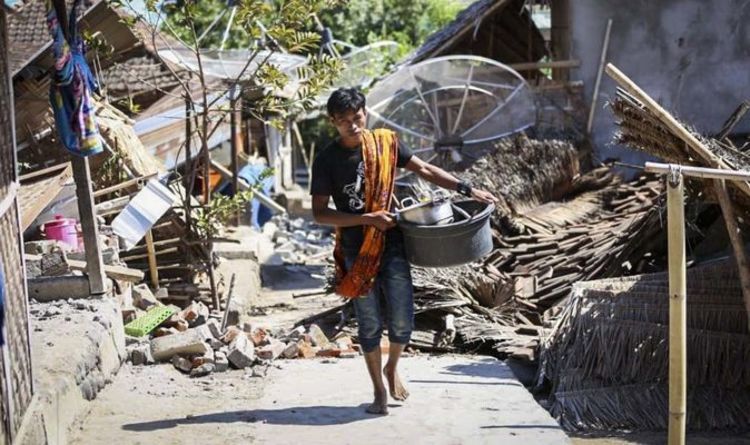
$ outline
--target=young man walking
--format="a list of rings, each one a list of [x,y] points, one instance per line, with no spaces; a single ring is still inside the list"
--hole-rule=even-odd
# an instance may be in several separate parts
[[[339,138],[316,156],[313,165],[311,188],[313,215],[317,223],[336,227],[336,244],[334,252],[338,295],[352,299],[358,323],[358,335],[374,390],[374,401],[365,411],[375,414],[388,414],[387,394],[383,380],[385,375],[392,399],[405,401],[409,394],[399,377],[397,367],[400,356],[410,339],[414,321],[414,305],[410,266],[405,257],[402,234],[397,228],[391,208],[396,168],[405,168],[432,183],[449,190],[453,190],[483,202],[497,202],[496,198],[487,192],[473,188],[442,169],[413,156],[408,148],[398,143],[397,135],[390,130],[380,129],[372,131],[366,129],[365,97],[359,90],[342,88],[333,92],[327,103],[328,118],[338,131]],[[390,346],[387,361],[381,372],[382,361],[380,344],[384,317],[387,321]],[[328,204],[332,196],[336,210],[329,209]]]

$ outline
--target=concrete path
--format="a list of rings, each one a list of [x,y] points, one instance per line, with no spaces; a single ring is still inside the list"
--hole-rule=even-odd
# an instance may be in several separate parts
[[[371,391],[362,359],[319,360],[299,360],[279,362],[281,369],[273,369],[265,379],[254,378],[251,385],[242,370],[216,375],[212,392],[199,397],[201,380],[165,379],[165,372],[176,376],[176,372],[165,365],[134,369],[148,374],[157,371],[162,373],[160,390],[146,394],[136,388],[147,383],[146,374],[134,381],[133,369],[118,376],[118,381],[95,402],[89,419],[83,423],[74,443],[119,445],[145,443],[215,444],[236,443],[280,444],[431,444],[566,444],[569,440],[548,413],[539,406],[503,363],[484,357],[422,355],[403,359],[403,377],[412,395],[406,403],[390,403],[390,416],[373,416],[365,413],[364,408],[371,399]],[[264,388],[256,388],[250,396],[248,387],[261,383]],[[184,384],[192,384],[195,388],[184,389]],[[173,385],[182,386],[183,390],[175,391]],[[118,382],[124,377],[131,382]]]

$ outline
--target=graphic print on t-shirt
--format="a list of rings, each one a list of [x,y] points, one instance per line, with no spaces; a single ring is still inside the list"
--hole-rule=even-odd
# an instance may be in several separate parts
[[[349,199],[349,206],[352,211],[360,211],[364,209],[365,202],[364,201],[364,162],[360,162],[357,168],[356,181],[348,184],[343,187],[343,192]]]

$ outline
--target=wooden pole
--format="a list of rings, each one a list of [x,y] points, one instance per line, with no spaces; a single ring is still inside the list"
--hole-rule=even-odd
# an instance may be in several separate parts
[[[748,325],[750,328],[750,264],[747,258],[743,241],[742,236],[737,223],[735,213],[727,190],[725,181],[721,179],[714,180],[714,188],[716,192],[736,259],[744,301],[748,318]]]
[[[241,106],[242,101],[241,97],[237,97],[231,100],[231,114],[230,118],[231,138],[231,160],[232,182],[232,189],[234,194],[239,193],[239,152],[242,146],[241,121]],[[238,212],[235,221],[235,225],[239,225],[241,216],[241,212]]]
[[[668,441],[669,445],[685,445],[686,389],[686,266],[683,178],[678,168],[673,168],[672,172],[667,177],[667,208],[669,281],[669,398]]]
[[[701,142],[671,115],[665,110],[652,98],[647,94],[622,72],[610,63],[606,67],[605,71],[611,77],[622,87],[638,100],[678,137],[684,141],[689,148],[712,167],[731,170],[731,166],[715,155]],[[750,196],[750,185],[745,181],[734,184],[746,195]]]
[[[88,158],[76,156],[72,156],[73,175],[75,180],[79,214],[83,233],[85,252],[90,291],[91,295],[102,295],[106,292],[104,266],[100,248],[98,227],[96,220]]]
[[[612,25],[612,19],[608,19],[600,58],[600,62],[595,83],[595,85],[587,123],[587,134],[590,134],[592,129],[599,93],[603,71],[607,56]]]
[[[151,283],[153,289],[159,289],[159,284],[158,269],[153,238],[152,231],[148,230],[145,236],[146,243],[150,275]]]

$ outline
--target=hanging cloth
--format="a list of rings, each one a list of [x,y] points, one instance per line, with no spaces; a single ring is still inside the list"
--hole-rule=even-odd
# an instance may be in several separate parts
[[[365,213],[389,210],[395,183],[395,177],[398,142],[397,136],[393,131],[385,129],[377,129],[373,131],[365,130],[362,134],[362,155],[364,163],[365,187]],[[346,270],[343,249],[341,242],[341,228],[337,229],[334,255],[336,270],[336,293],[343,297],[354,298],[367,295],[373,285],[378,272],[385,242],[385,233],[372,226],[363,226],[364,240],[358,256],[350,270]]]
[[[103,147],[95,117],[91,94],[99,89],[85,58],[85,49],[83,40],[78,33],[76,15],[81,0],[76,0],[69,16],[67,37],[52,0],[46,0],[47,20],[48,29],[53,39],[53,48],[55,67],[50,88],[50,98],[59,137],[66,149],[79,156],[90,156],[101,152]]]

